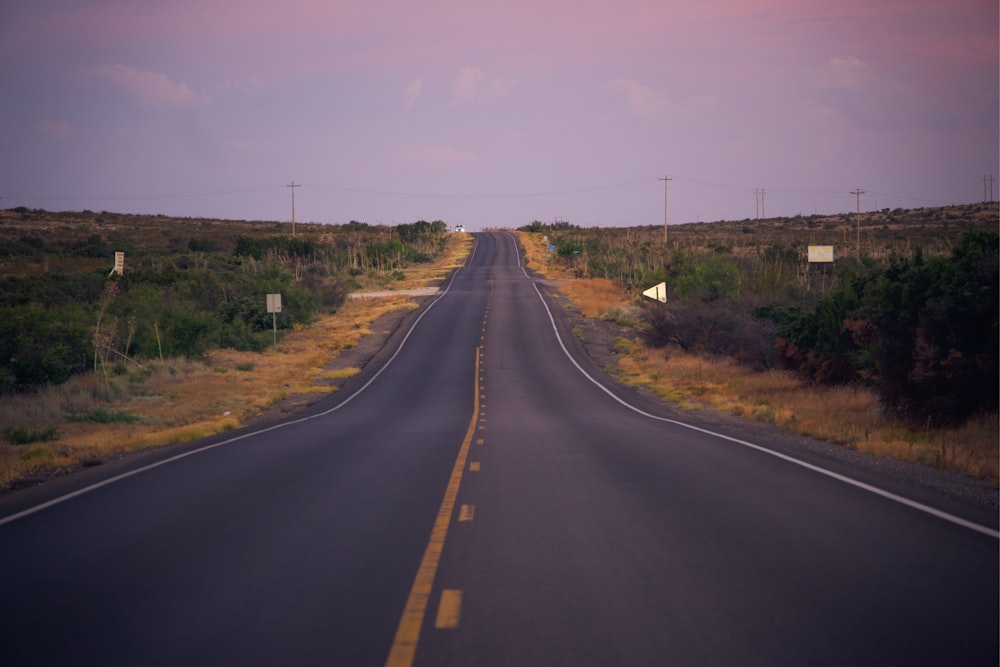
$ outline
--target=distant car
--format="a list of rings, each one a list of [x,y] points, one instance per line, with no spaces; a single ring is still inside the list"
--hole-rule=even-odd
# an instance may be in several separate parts
[[[463,225],[456,225],[454,228],[454,232],[464,232],[466,231]]]

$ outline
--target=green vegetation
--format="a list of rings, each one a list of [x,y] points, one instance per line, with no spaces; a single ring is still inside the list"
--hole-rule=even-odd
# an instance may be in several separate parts
[[[655,346],[673,346],[690,353],[729,358],[761,371],[783,365],[817,385],[855,385],[876,390],[885,414],[922,427],[960,424],[981,414],[996,414],[998,402],[998,313],[1000,301],[996,203],[938,209],[886,210],[861,216],[838,216],[673,225],[664,244],[662,226],[620,229],[581,228],[565,223],[546,225],[536,222],[521,231],[546,234],[557,250],[549,261],[579,278],[607,278],[620,283],[631,296],[664,280],[667,284],[668,303],[641,300],[646,341]],[[806,261],[808,245],[834,245],[836,264],[810,264]]]
[[[810,310],[765,308],[760,314],[778,323],[778,348],[787,363],[817,382],[869,382],[877,389],[887,413],[915,422],[960,423],[977,414],[995,410],[1000,400],[998,350],[998,305],[1000,301],[1000,237],[994,232],[964,233],[948,257],[925,258],[918,249],[910,258],[895,258],[883,267],[871,267],[860,273],[845,273],[836,291],[824,295]]]
[[[40,442],[49,442],[57,440],[59,436],[57,429],[53,426],[38,430],[20,427],[6,427],[0,433],[3,440],[9,444],[16,445],[25,445]]]
[[[433,261],[444,249],[448,231],[441,220],[388,227],[353,222],[343,226],[299,225],[295,238],[280,224],[119,215],[111,213],[55,213],[21,208],[0,213],[0,394],[59,384],[76,374],[94,371],[106,379],[142,365],[143,360],[199,357],[216,348],[261,352],[272,344],[272,315],[266,312],[266,294],[281,293],[283,309],[276,321],[280,336],[341,308],[349,291],[366,281],[383,285],[403,279],[408,265]],[[124,275],[110,274],[116,250],[127,254]]]
[[[139,421],[139,418],[126,411],[112,410],[102,407],[96,407],[83,414],[78,414],[70,415],[68,420],[75,422],[90,422],[103,424],[120,423],[134,423]]]

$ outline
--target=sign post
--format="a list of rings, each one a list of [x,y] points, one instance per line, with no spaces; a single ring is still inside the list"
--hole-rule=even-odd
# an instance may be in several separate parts
[[[274,349],[276,352],[276,314],[282,312],[281,293],[276,294],[267,294],[267,312],[272,313],[273,333],[273,341]]]
[[[118,250],[115,254],[115,261],[114,266],[109,276],[114,274],[123,275],[124,267],[124,259],[125,253]]]

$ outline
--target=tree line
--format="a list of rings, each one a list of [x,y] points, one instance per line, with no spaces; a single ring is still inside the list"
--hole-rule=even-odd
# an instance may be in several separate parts
[[[662,228],[599,229],[537,223],[522,229],[546,234],[556,249],[549,261],[557,262],[582,277],[611,277],[635,294],[664,280],[669,300],[665,305],[642,299],[641,323],[647,340],[655,346],[673,345],[689,351],[730,357],[757,369],[788,367],[815,384],[861,384],[877,389],[885,413],[923,426],[959,423],[977,414],[997,411],[998,397],[998,311],[1000,307],[998,239],[993,211],[980,221],[972,218],[978,207],[959,207],[957,211],[917,211],[905,225],[869,224],[868,239],[879,239],[829,265],[810,265],[806,260],[806,246],[817,237],[806,221],[778,221],[768,226],[716,225],[714,233],[701,224],[671,228],[671,244],[662,243]],[[852,222],[850,218],[831,223],[827,235],[843,250]],[[884,213],[901,217],[900,210]]]
[[[283,310],[277,321],[280,333],[310,323],[322,313],[336,312],[362,275],[391,277],[410,263],[432,261],[444,248],[447,231],[443,222],[420,222],[392,227],[354,222],[340,226],[299,226],[303,233],[294,238],[266,223],[232,223],[121,216],[99,222],[54,224],[66,217],[41,211],[17,211],[23,218],[60,231],[56,234],[25,233],[22,225],[0,225],[0,394],[65,382],[71,375],[89,372],[114,373],[147,360],[200,356],[217,347],[260,352],[272,343],[272,316],[266,312],[266,293],[281,293]],[[126,269],[122,275],[109,275],[116,249],[126,251]]]

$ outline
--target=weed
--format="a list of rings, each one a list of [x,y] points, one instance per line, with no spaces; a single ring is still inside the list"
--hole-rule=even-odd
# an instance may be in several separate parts
[[[27,450],[18,457],[21,462],[34,462],[50,460],[54,460],[54,453],[44,448],[35,447]]]
[[[616,352],[623,353],[628,353],[632,348],[633,343],[627,339],[620,337],[616,337],[613,342],[613,348]]]
[[[49,427],[44,429],[38,430],[20,427],[5,427],[0,434],[5,442],[14,445],[26,445],[41,442],[51,442],[59,439],[59,433],[55,427]]]
[[[140,418],[125,411],[112,410],[102,407],[96,407],[85,413],[79,414],[72,414],[67,417],[67,420],[73,422],[90,422],[102,424],[123,423],[134,423],[140,421]]]

